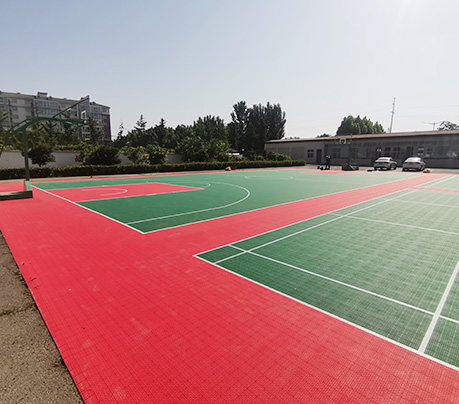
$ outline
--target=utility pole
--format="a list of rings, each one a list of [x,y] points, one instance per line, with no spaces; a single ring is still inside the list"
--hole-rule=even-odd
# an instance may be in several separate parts
[[[393,106],[391,114],[391,120],[390,124],[389,133],[393,132],[392,131],[393,119],[395,111],[395,102],[396,98],[394,96],[393,105]]]

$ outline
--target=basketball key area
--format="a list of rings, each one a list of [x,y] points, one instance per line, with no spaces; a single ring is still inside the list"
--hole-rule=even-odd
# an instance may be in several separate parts
[[[37,183],[33,201],[8,201],[1,205],[0,226],[18,263],[48,326],[77,385],[86,402],[274,402],[344,402],[412,402],[415,397],[428,402],[456,402],[459,390],[458,375],[459,357],[454,347],[459,324],[458,245],[459,176],[388,173],[319,173],[297,169]],[[44,253],[49,247],[60,252],[51,258]]]

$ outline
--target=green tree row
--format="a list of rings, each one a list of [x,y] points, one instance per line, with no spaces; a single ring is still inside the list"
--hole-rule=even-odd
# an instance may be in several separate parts
[[[229,160],[229,152],[238,152],[253,157],[264,154],[264,144],[266,140],[281,139],[285,133],[285,114],[279,105],[258,105],[248,108],[245,102],[241,101],[233,106],[232,120],[228,125],[218,116],[199,117],[192,125],[179,125],[175,128],[167,127],[164,118],[156,126],[148,127],[142,114],[133,129],[125,134],[122,124],[115,140],[107,142],[102,133],[90,120],[84,140],[81,136],[82,130],[76,125],[46,121],[28,129],[29,148],[28,152],[32,162],[41,166],[46,164],[54,159],[52,151],[61,148],[74,148],[80,150],[80,156],[84,164],[116,164],[120,162],[118,156],[119,152],[125,153],[134,164],[159,164],[164,162],[166,154],[171,150],[180,154],[185,162],[199,161],[204,162]],[[6,117],[0,115],[0,153],[6,145],[22,151],[22,135],[18,139],[19,134],[3,130],[2,120]],[[270,157],[280,159],[279,155]]]

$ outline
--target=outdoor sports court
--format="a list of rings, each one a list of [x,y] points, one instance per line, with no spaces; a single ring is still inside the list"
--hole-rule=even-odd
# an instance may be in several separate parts
[[[77,386],[86,403],[181,403],[300,403],[328,403],[361,402],[370,403],[459,402],[459,176],[430,173],[316,171],[302,168],[34,182],[34,199],[0,202],[0,228]]]

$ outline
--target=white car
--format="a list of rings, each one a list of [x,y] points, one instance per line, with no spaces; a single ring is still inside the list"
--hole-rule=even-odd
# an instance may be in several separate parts
[[[374,170],[380,169],[380,170],[384,168],[385,169],[389,170],[394,169],[394,171],[397,167],[397,163],[393,158],[389,157],[379,157],[374,163]]]
[[[402,166],[402,170],[404,171],[409,170],[415,170],[422,171],[426,168],[426,163],[419,157],[408,157],[404,162]]]

